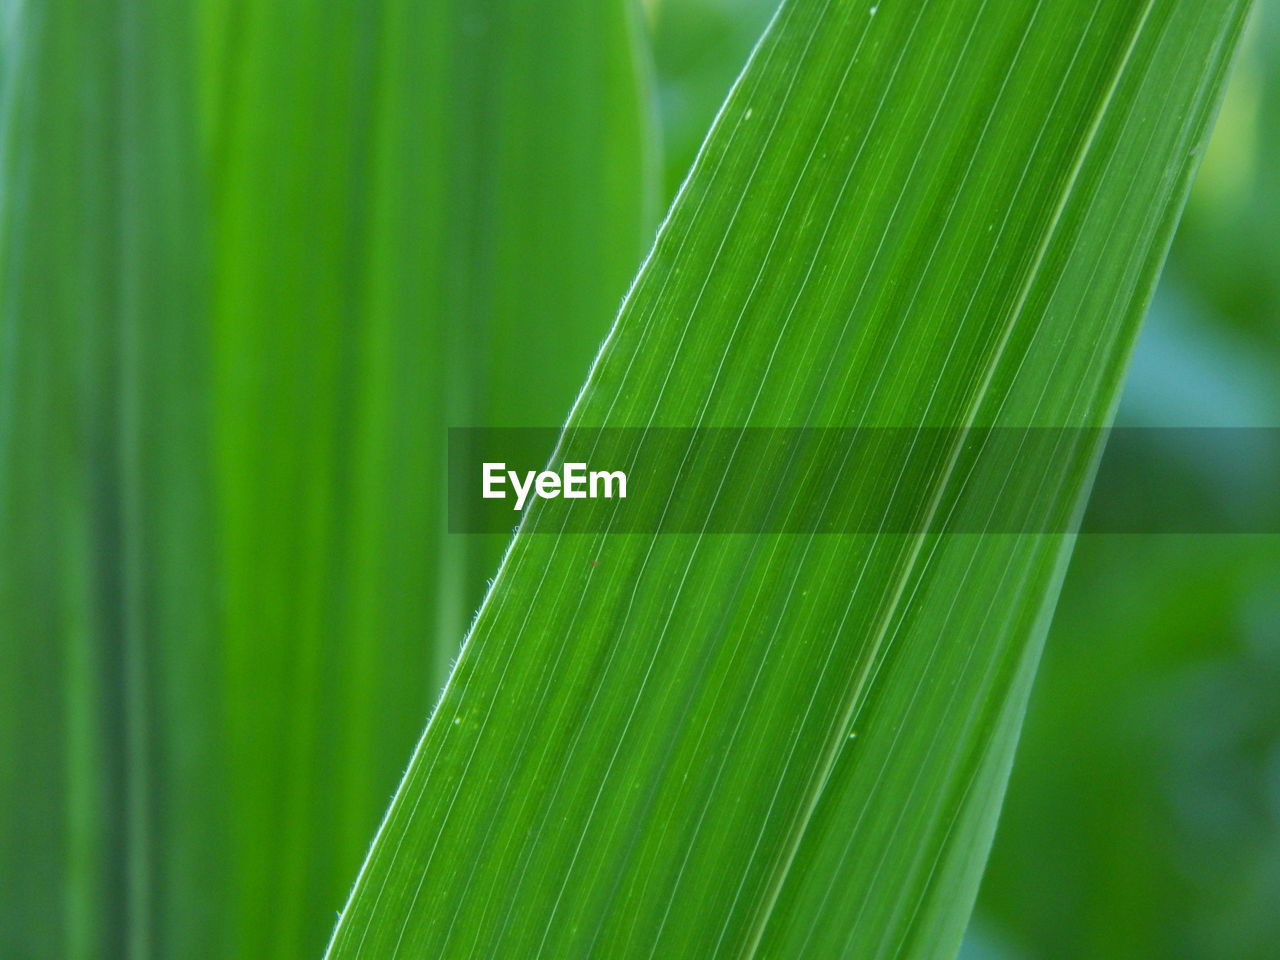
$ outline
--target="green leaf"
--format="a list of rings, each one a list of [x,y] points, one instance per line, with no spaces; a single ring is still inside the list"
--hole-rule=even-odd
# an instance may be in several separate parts
[[[1033,672],[1072,541],[1066,534],[557,536],[541,527],[536,505],[509,549],[334,933],[329,957],[950,957],[959,944],[991,838]],[[570,418],[570,426],[944,426],[958,431],[931,478],[910,491],[924,517],[938,517],[978,465],[962,442],[969,426],[1095,426],[1110,423],[1130,349],[1195,166],[1247,4],[1230,0],[1112,3],[853,3],[785,2],[717,120]],[[1070,517],[1087,493],[1100,434],[1078,430],[1060,454],[1064,469],[1037,497],[1045,517]],[[684,505],[712,502],[716,477],[676,487]],[[796,502],[785,473],[767,473],[785,510]],[[1034,490],[1043,477],[1011,471],[1006,479]]]
[[[192,8],[175,0],[4,5],[0,204],[0,563],[0,742],[5,754],[0,790],[5,802],[0,863],[7,891],[0,912],[0,940],[7,955],[26,957],[193,956],[218,937],[197,891],[219,877],[217,704],[207,383],[210,352],[192,78],[186,73],[192,46]]]
[[[627,3],[554,0],[531,16],[524,3],[349,1],[225,5],[207,16],[205,65],[215,189],[218,477],[225,611],[226,706],[233,847],[229,923],[233,956],[294,958],[317,952],[397,779],[498,553],[445,534],[443,494],[445,426],[458,423],[559,422],[649,237],[648,105]]]
[[[445,424],[561,420],[650,237],[655,176],[647,82],[629,3],[561,0],[539,4],[442,2],[240,3],[229,0],[72,0],[57,4],[0,2],[0,673],[3,816],[0,820],[0,953],[30,958],[317,956],[497,556],[445,534],[442,485]]]

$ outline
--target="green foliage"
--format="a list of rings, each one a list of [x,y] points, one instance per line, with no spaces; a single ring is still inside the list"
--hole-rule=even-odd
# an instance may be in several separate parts
[[[999,942],[1005,960],[1040,957],[1215,958],[1268,959],[1280,938],[1280,794],[1274,789],[1280,716],[1274,708],[1280,662],[1280,537],[1264,536],[1166,536],[1083,537],[1076,550],[1047,645],[981,896],[968,960],[980,960],[982,940]],[[1280,277],[1275,196],[1280,168],[1275,139],[1280,132],[1280,3],[1264,0],[1246,32],[1232,81],[1139,344],[1119,416],[1128,425],[1270,426],[1280,423],[1280,328],[1275,323]],[[1228,504],[1275,503],[1274,463],[1221,461],[1190,444],[1169,444],[1162,460],[1149,466],[1152,478],[1194,478]]]
[[[423,740],[412,750],[503,545],[444,532],[445,426],[556,424],[580,426],[1106,424],[1113,416],[1128,355],[1202,143],[1246,4],[1241,0],[877,3],[788,0],[725,105],[594,367],[590,366],[651,239],[660,170],[673,193],[770,11],[770,0],[368,1],[0,0],[0,786],[0,956],[42,958],[318,957],[348,890],[330,956],[949,956],[960,939],[985,859],[1032,676],[1071,544],[1065,536],[569,536],[524,532],[512,543]],[[1239,583],[1265,583],[1270,554],[1218,566],[1199,589],[1170,599],[1167,583],[1195,575],[1157,557],[1131,591],[1093,549],[1062,629],[1069,640],[1110,609],[1109,657],[1056,660],[1011,834],[988,891],[985,919],[1019,944],[1092,957],[1169,950],[1167,914],[1190,901],[1166,864],[1161,900],[1136,861],[1162,863],[1158,754],[1127,763],[1148,742],[1098,718],[1145,671],[1200,668],[1197,635],[1229,617]],[[1215,160],[1191,220],[1182,273],[1255,344],[1274,345],[1275,257],[1274,189],[1274,66],[1255,54],[1223,124],[1237,151]],[[1184,940],[1251,957],[1248,930],[1267,929],[1268,846],[1238,852],[1201,875],[1222,909]],[[1264,823],[1266,645],[1209,690],[1234,703],[1198,755],[1235,736],[1249,771],[1244,835]],[[909,492],[922,514],[937,514],[966,480],[971,450],[941,449],[931,482]],[[1041,505],[1056,517],[1078,508],[1097,451],[1081,441]],[[778,463],[744,465],[784,512],[797,499]],[[1129,781],[1117,801],[1073,802],[1096,768]],[[1063,930],[1059,907],[1077,866],[1093,878]],[[1092,838],[1067,852],[1041,835],[1046,818]],[[718,495],[710,486],[686,490],[687,510]]]
[[[329,956],[837,956],[949,956],[957,947],[980,876],[1042,636],[1071,543],[1064,536],[684,537],[554,536],[532,511],[510,549],[335,933]],[[1076,7],[1029,4],[868,7],[803,1],[785,5],[722,112],[598,360],[569,425],[1101,425],[1112,417],[1126,360],[1197,157],[1245,9],[1236,3]],[[1084,443],[1066,452],[1067,481],[1044,495],[1045,511],[1076,510],[1097,451]],[[965,482],[967,461],[959,447],[939,462],[935,482],[914,492],[926,515]],[[787,509],[786,476],[760,471]]]
[[[216,748],[213,612],[207,387],[210,346],[201,265],[206,241],[195,172],[193,88],[183,75],[192,24],[183,3],[98,3],[6,5],[4,102],[3,352],[0,356],[0,680],[3,685],[3,845],[0,860],[6,891],[0,922],[5,954],[23,957],[153,956],[159,941],[181,955],[216,935],[200,902],[188,892],[218,872],[215,793],[226,780]]]
[[[445,427],[457,423],[559,422],[645,241],[646,171],[643,91],[624,4],[561,0],[529,19],[517,4],[431,3],[249,6],[227,56],[216,132],[218,461],[226,619],[223,636],[235,847],[236,955],[295,957],[317,947],[317,921],[331,917],[357,866],[443,676],[494,556],[469,560],[460,541],[446,537],[441,513]]]
[[[515,3],[242,4],[89,0],[4,6],[4,294],[0,437],[0,630],[3,634],[5,839],[0,861],[7,887],[0,951],[25,957],[318,955],[496,557],[445,535],[442,509],[444,426],[460,422],[560,422],[649,238],[654,189],[647,85],[627,4],[574,0],[543,4],[533,20]]]

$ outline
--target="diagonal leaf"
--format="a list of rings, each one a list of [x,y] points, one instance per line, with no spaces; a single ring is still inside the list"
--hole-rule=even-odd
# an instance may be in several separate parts
[[[555,536],[535,505],[510,548],[333,935],[329,957],[806,956],[947,957],[957,948],[986,855],[1032,675],[1072,540],[1066,534]],[[957,429],[931,477],[910,490],[924,518],[941,520],[976,468],[964,431],[973,426],[1092,426],[1110,422],[1128,354],[1212,114],[1247,4],[1237,1],[864,3],[794,0],[784,4],[723,109],[593,369],[570,426],[943,426]],[[1049,478],[1008,469],[997,481],[1028,485],[1045,517],[1070,517],[1088,490],[1099,434],[1077,430],[1061,451],[1062,471]],[[710,504],[723,483],[750,483],[764,465],[729,464],[740,470],[675,486],[682,503]],[[786,474],[768,472],[784,511],[797,503]],[[857,463],[833,481],[857,483]]]

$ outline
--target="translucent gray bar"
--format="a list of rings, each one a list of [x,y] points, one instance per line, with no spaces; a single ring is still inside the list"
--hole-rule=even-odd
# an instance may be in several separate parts
[[[453,533],[509,533],[517,524],[534,533],[595,534],[691,534],[1126,533],[1237,534],[1280,533],[1280,428],[766,428],[663,428],[556,429],[456,428],[449,432],[449,523]],[[614,476],[608,490],[605,475],[625,474],[625,499]],[[600,475],[592,498],[590,475]]]

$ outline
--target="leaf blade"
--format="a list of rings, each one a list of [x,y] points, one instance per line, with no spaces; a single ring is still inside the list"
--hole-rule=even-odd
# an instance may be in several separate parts
[[[593,535],[585,540],[521,533],[513,544],[338,926],[329,956],[426,952],[441,955],[801,955],[815,942],[834,955],[946,955],[955,946],[976,885],[1039,642],[1069,547],[1064,537],[790,539]],[[1179,147],[1200,142],[1244,5],[1093,7],[964,4],[906,7],[787,3],[723,111],[591,375],[570,425],[1106,424],[1112,412],[1125,356],[1179,204],[1188,164]],[[1112,122],[1114,90],[1138,100],[1128,68],[1169,33],[1183,44],[1188,78],[1169,102],[1147,96],[1155,146],[1144,168],[1128,131]],[[894,799],[913,798],[912,761],[924,758],[929,795],[904,805],[907,828],[930,843],[953,889],[913,908],[878,888],[938,892],[923,859],[893,854],[897,810],[866,803],[886,776]],[[1082,248],[1080,177],[1109,217],[1127,212],[1105,166],[1117,154],[1153,190],[1129,221],[1138,253],[1110,248],[1090,205],[1091,244]],[[868,816],[853,829],[874,862],[845,871],[827,800],[833,776]],[[1047,508],[1070,513],[1086,490],[1096,448],[1081,442]],[[904,715],[920,703],[956,728],[949,741],[968,765],[933,756],[932,728]],[[839,883],[860,913],[824,917],[822,895],[804,884]],[[837,215],[884,226],[878,239],[834,226]],[[1091,306],[1094,325],[1072,332],[1070,306]],[[992,607],[1009,577],[1017,586],[1002,615]],[[960,774],[978,785],[976,807],[955,785]],[[969,825],[960,838],[938,833],[948,819]],[[952,488],[950,465],[925,506]],[[1054,300],[1065,275],[1077,300]],[[1071,374],[1043,379],[1065,356]],[[982,589],[960,595],[972,568]],[[680,495],[713,498],[714,483]],[[852,137],[832,117],[861,125]],[[782,896],[805,909],[775,910]]]

